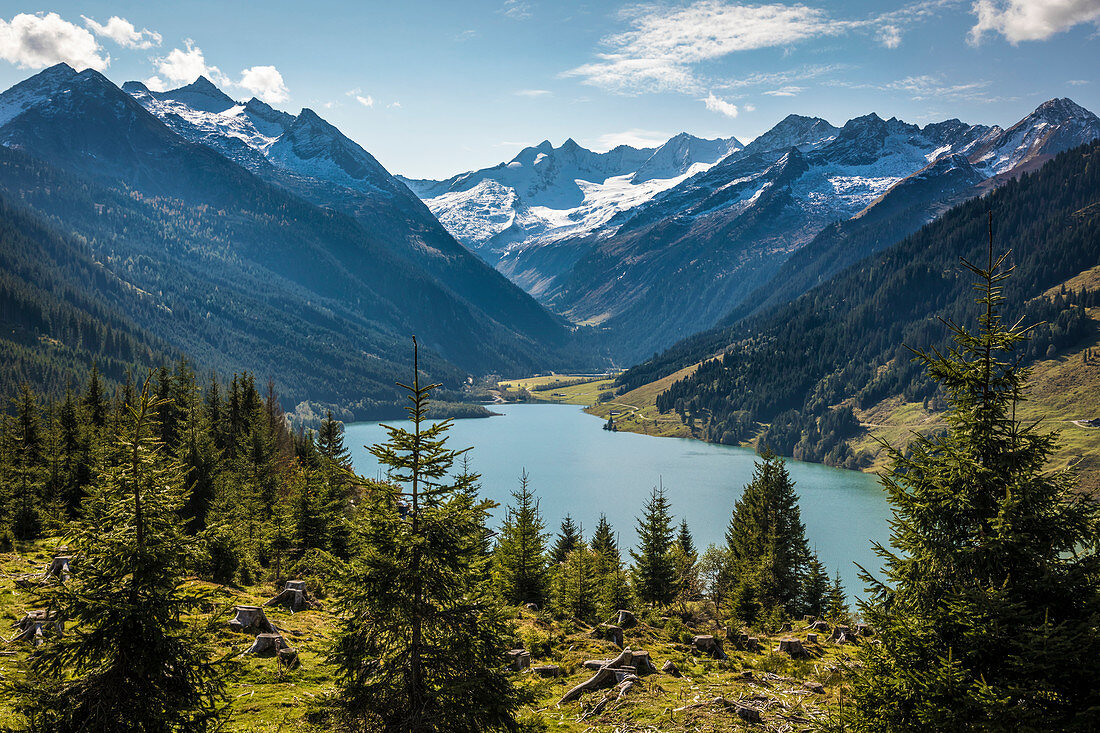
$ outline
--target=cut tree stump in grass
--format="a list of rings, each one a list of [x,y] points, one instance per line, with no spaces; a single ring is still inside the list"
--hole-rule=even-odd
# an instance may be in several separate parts
[[[668,674],[675,677],[679,677],[680,673],[678,668],[672,660],[668,660],[661,666],[661,672]]]
[[[814,633],[807,633],[807,643],[814,644],[818,644],[818,634]]]
[[[539,609],[538,605],[535,603],[528,603],[524,605],[526,609],[534,613],[537,613]]]
[[[598,626],[593,630],[592,635],[596,638],[605,639],[610,641],[620,648],[624,647],[624,633],[621,627],[605,623]]]
[[[311,608],[315,605],[308,595],[305,581],[297,580],[288,580],[284,589],[277,595],[264,603],[264,608],[276,605],[289,608],[293,613]]]
[[[726,655],[722,647],[721,640],[711,635],[698,635],[693,638],[692,645],[696,652],[700,654],[704,654],[716,659],[725,659]]]
[[[859,623],[856,625],[855,634],[858,636],[864,637],[868,637],[873,636],[874,632],[871,626],[865,623]]]
[[[64,630],[64,623],[49,615],[46,609],[37,609],[29,612],[15,624],[18,631],[9,642],[24,641],[30,641],[36,646],[45,640],[45,632],[49,629],[61,636]]]
[[[620,684],[633,681],[638,679],[638,674],[657,671],[653,666],[648,651],[633,651],[627,647],[613,660],[590,660],[585,663],[586,668],[595,663],[601,663],[594,675],[565,693],[557,704],[559,705],[576,699],[586,692],[590,692],[612,683]]]
[[[792,633],[793,630],[790,622],[784,622],[778,633]]]
[[[750,636],[746,639],[745,646],[746,651],[757,651],[760,647],[760,643],[758,638]]]
[[[261,607],[240,605],[235,607],[236,616],[228,623],[231,629],[238,632],[248,632],[253,631],[273,634],[278,632],[267,618]]]
[[[532,673],[545,678],[554,678],[559,676],[561,672],[561,668],[557,665],[536,665],[531,668]]]
[[[281,649],[288,648],[282,636],[276,633],[262,633],[257,635],[253,644],[245,653],[258,655],[277,654]]]
[[[794,659],[809,657],[808,653],[805,649],[801,641],[795,638],[788,637],[780,640],[779,645],[776,649],[776,651],[787,654]]]
[[[615,625],[624,629],[635,626],[637,622],[634,614],[627,610],[620,609],[618,612],[617,619]]]
[[[54,557],[42,576],[43,580],[53,577],[63,580],[67,579],[71,574],[71,567],[73,564],[73,560],[72,556],[66,555],[59,555]]]
[[[839,645],[858,643],[858,637],[852,632],[848,626],[844,625],[839,625],[834,628],[831,638]]]
[[[277,656],[279,664],[286,669],[293,669],[300,665],[300,660],[297,649],[285,647],[278,650]]]
[[[508,650],[507,655],[510,659],[509,666],[515,671],[521,671],[529,667],[531,662],[531,657],[528,651],[521,649]]]
[[[825,689],[823,685],[818,682],[808,681],[803,683],[803,687],[813,693],[818,694],[825,694]]]
[[[829,624],[824,621],[816,621],[809,626],[809,630],[810,629],[817,632],[826,633],[830,633],[830,628]]]

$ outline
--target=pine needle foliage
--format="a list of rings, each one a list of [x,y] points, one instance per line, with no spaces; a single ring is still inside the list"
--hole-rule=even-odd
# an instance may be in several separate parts
[[[641,602],[656,605],[666,605],[672,602],[676,593],[676,569],[672,552],[674,536],[670,506],[662,485],[653,488],[651,496],[644,506],[643,515],[637,520],[638,548],[630,552],[633,562],[632,574],[635,593]]]
[[[336,603],[340,619],[331,659],[337,671],[339,722],[348,730],[423,733],[434,731],[471,732],[514,728],[519,695],[502,667],[509,627],[491,592],[487,556],[483,551],[488,513],[494,504],[476,498],[476,474],[465,471],[451,477],[452,466],[462,453],[446,446],[450,419],[425,426],[430,393],[437,385],[420,386],[415,338],[413,385],[398,385],[407,391],[412,429],[387,426],[388,440],[369,449],[388,468],[391,482],[372,491],[358,517],[361,549],[341,580]],[[397,510],[401,499],[408,501],[407,517]]]
[[[1076,493],[1071,473],[1045,471],[1058,436],[1016,419],[1016,406],[1024,399],[1028,370],[1018,366],[1028,329],[1002,322],[1003,288],[1013,269],[1005,266],[1007,255],[993,259],[992,223],[987,267],[962,262],[975,278],[981,312],[976,333],[947,321],[954,343],[947,353],[917,351],[915,356],[944,390],[949,408],[947,435],[916,439],[908,452],[893,451],[891,467],[883,479],[893,510],[891,548],[875,547],[884,562],[884,581],[862,573],[872,593],[861,610],[878,631],[882,644],[865,645],[853,684],[854,717],[844,723],[848,730],[887,731],[949,730],[956,731],[1100,730],[1100,609],[1098,547],[1100,509],[1094,500]]]
[[[543,606],[548,595],[546,540],[545,525],[541,517],[538,500],[531,489],[529,475],[524,470],[521,475],[519,490],[512,492],[514,503],[508,507],[494,551],[493,574],[498,590],[505,602],[515,604],[535,603]]]
[[[224,709],[224,673],[206,641],[208,627],[186,623],[185,614],[196,611],[205,598],[186,579],[187,561],[196,554],[196,542],[183,534],[180,512],[186,501],[182,467],[162,450],[155,415],[163,401],[152,399],[148,380],[133,402],[126,405],[121,434],[83,505],[82,517],[73,523],[74,573],[67,581],[44,588],[39,599],[52,615],[65,624],[66,633],[53,636],[29,656],[24,675],[10,690],[25,725],[20,730],[59,733],[93,731],[156,733],[212,730]]]

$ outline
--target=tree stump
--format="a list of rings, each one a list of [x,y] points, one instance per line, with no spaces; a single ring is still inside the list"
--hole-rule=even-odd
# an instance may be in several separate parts
[[[258,655],[275,654],[287,646],[282,636],[277,633],[262,633],[257,635],[253,644],[250,649],[245,652],[247,654],[254,654]]]
[[[73,562],[72,556],[64,555],[60,555],[54,557],[41,578],[45,579],[55,577],[62,580],[67,579],[71,573],[71,566]]]
[[[51,629],[61,636],[64,630],[64,623],[49,615],[46,609],[36,609],[29,612],[15,624],[19,631],[12,637],[11,642],[22,641],[30,641],[36,646],[44,642],[47,629]]]
[[[531,659],[530,653],[522,649],[508,650],[507,654],[510,660],[510,666],[515,671],[521,671],[529,667]]]
[[[858,639],[846,625],[838,625],[833,629],[832,639],[839,645],[854,643],[857,643]]]
[[[531,668],[533,673],[541,677],[547,678],[551,678],[559,676],[561,672],[559,665],[538,665]]]
[[[300,661],[297,650],[293,648],[284,647],[278,650],[277,655],[279,664],[287,669],[293,669],[300,665]]]
[[[865,623],[859,623],[856,625],[855,634],[858,636],[864,637],[868,637],[873,636],[874,632],[871,626]]]
[[[808,690],[816,694],[825,694],[825,689],[823,685],[818,682],[808,681],[803,683],[803,687]]]
[[[615,625],[624,629],[632,627],[637,624],[635,616],[631,611],[619,609],[618,612],[617,620]]]
[[[679,677],[680,675],[678,668],[672,660],[666,660],[666,662],[662,665],[661,672],[668,674],[675,677]]]
[[[778,633],[792,633],[792,627],[790,622],[784,622]]]
[[[620,683],[629,678],[637,679],[637,670],[634,666],[628,665],[623,666],[613,670],[615,673],[617,683]]]
[[[807,643],[814,644],[818,644],[818,635],[815,633],[807,633]]]
[[[753,670],[743,670],[740,674],[742,679],[753,679]]]
[[[254,606],[235,606],[236,615],[228,624],[233,631],[242,632],[257,631],[261,633],[277,633],[276,629],[270,622],[261,608]]]
[[[312,608],[314,604],[309,598],[305,581],[297,580],[286,581],[286,587],[277,595],[265,603],[264,607],[276,605],[284,606],[295,612]]]
[[[537,613],[539,609],[538,605],[535,603],[528,603],[524,605],[526,609],[534,613]]]
[[[787,653],[793,658],[804,658],[809,656],[801,641],[794,638],[788,637],[780,640],[779,645],[776,650],[781,653]]]
[[[642,675],[658,672],[651,660],[649,652],[640,650],[632,652],[631,664],[635,667],[637,674]]]
[[[762,723],[762,717],[760,712],[757,708],[745,705],[736,705],[737,716],[746,722],[756,724]]]
[[[621,648],[624,646],[624,638],[623,629],[618,626],[607,624],[601,624],[593,630],[593,635],[599,638],[605,639],[610,641]]]
[[[745,649],[748,651],[757,651],[760,646],[759,639],[755,637],[748,636],[745,641]]]
[[[693,638],[692,645],[695,651],[700,654],[704,654],[712,657],[716,659],[725,659],[726,656],[722,648],[721,640],[711,635],[700,635]]]
[[[816,621],[809,626],[809,628],[817,632],[828,633],[830,632],[830,626],[824,621]]]

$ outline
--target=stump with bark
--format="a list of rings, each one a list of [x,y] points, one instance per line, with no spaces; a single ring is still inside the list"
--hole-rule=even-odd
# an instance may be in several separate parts
[[[632,627],[637,624],[637,622],[634,614],[627,610],[620,609],[618,612],[617,619],[615,625],[624,629]]]
[[[698,635],[693,638],[692,644],[693,648],[698,654],[710,656],[716,659],[725,659],[726,656],[722,647],[721,640],[711,635]]]
[[[236,615],[229,623],[231,630],[239,632],[256,632],[273,634],[278,632],[267,618],[262,608],[255,606],[235,606]]]
[[[793,630],[790,622],[784,622],[778,633],[792,633]]]
[[[818,644],[818,634],[814,633],[807,633],[807,643],[814,644]]]
[[[848,626],[844,625],[839,625],[834,628],[831,638],[839,645],[854,643],[858,643],[858,639]]]
[[[809,656],[801,641],[795,638],[788,637],[780,640],[779,645],[776,649],[776,651],[790,655],[790,657],[795,659],[804,658]]]
[[[635,652],[628,648],[622,651],[618,656],[610,660],[590,660],[584,664],[587,668],[592,663],[600,663],[599,667],[591,677],[565,693],[559,701],[558,705],[577,699],[584,693],[593,691],[609,684],[620,684],[633,681],[638,679],[637,674],[650,671],[656,671],[650,660],[648,652],[642,651]]]
[[[532,673],[545,678],[551,678],[559,676],[561,672],[559,665],[538,665],[531,667]]]
[[[510,668],[515,671],[521,671],[526,668],[530,667],[531,656],[528,651],[521,649],[514,649],[507,652]]]
[[[592,634],[597,638],[605,639],[610,641],[620,648],[624,647],[624,636],[623,629],[619,626],[607,624],[601,624],[593,630]]]
[[[282,649],[287,648],[286,643],[282,636],[277,633],[262,633],[257,635],[253,644],[245,653],[260,655],[276,654]]]
[[[829,624],[824,621],[817,621],[813,623],[807,628],[817,632],[828,633],[830,632],[830,628]]]
[[[66,555],[59,555],[54,557],[42,576],[43,580],[53,577],[63,580],[67,579],[71,574],[71,567],[73,564],[73,560],[72,556]]]
[[[856,626],[855,633],[857,636],[864,637],[868,637],[873,636],[874,632],[872,627],[865,623],[858,623]]]
[[[297,580],[288,580],[284,589],[277,595],[266,602],[263,607],[268,607],[276,605],[287,607],[294,613],[314,607],[314,603],[309,597],[305,581]]]
[[[279,664],[286,669],[293,669],[300,665],[300,659],[297,650],[293,648],[285,647],[278,650],[277,656]]]
[[[527,603],[524,607],[529,611],[534,612],[532,613],[537,613],[539,609],[538,605],[535,603]]]
[[[666,660],[666,662],[662,665],[661,672],[675,677],[679,677],[680,675],[678,668],[672,660]]]
[[[10,640],[11,642],[22,641],[30,641],[36,646],[44,641],[47,630],[61,635],[64,630],[64,623],[48,613],[46,609],[37,609],[29,612],[15,624],[18,631]]]

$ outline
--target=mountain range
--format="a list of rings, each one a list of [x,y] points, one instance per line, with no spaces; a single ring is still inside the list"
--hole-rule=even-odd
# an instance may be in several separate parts
[[[408,182],[455,236],[551,308],[579,324],[599,326],[612,354],[630,364],[691,334],[770,303],[787,301],[849,264],[906,236],[959,202],[984,193],[1072,147],[1100,137],[1100,118],[1067,99],[1052,99],[1007,129],[952,120],[918,126],[868,113],[837,127],[820,118],[791,115],[744,147],[735,140],[700,141],[681,134],[656,151],[619,148],[604,154],[621,167],[601,167],[602,183],[570,175],[574,169],[559,161],[606,160],[570,141],[555,150],[547,143],[525,150],[511,162],[438,182]],[[660,157],[678,164],[652,167],[666,177],[651,177],[641,169]],[[554,175],[538,175],[541,165]],[[661,154],[676,147],[682,154]]]
[[[552,368],[579,361],[567,353],[571,336],[563,322],[453,239],[411,192],[386,172],[371,155],[308,109],[293,117],[254,100],[236,105],[205,79],[168,93],[155,93],[132,83],[125,92],[93,69],[77,72],[63,64],[48,68],[0,95],[0,199],[63,238],[80,242],[90,258],[128,286],[112,306],[125,318],[154,305],[155,317],[140,320],[156,340],[222,372],[247,369],[272,378],[287,399],[358,405],[358,415],[367,416],[396,403],[393,383],[409,360],[412,334],[419,336],[428,372],[456,390],[467,374]]]

